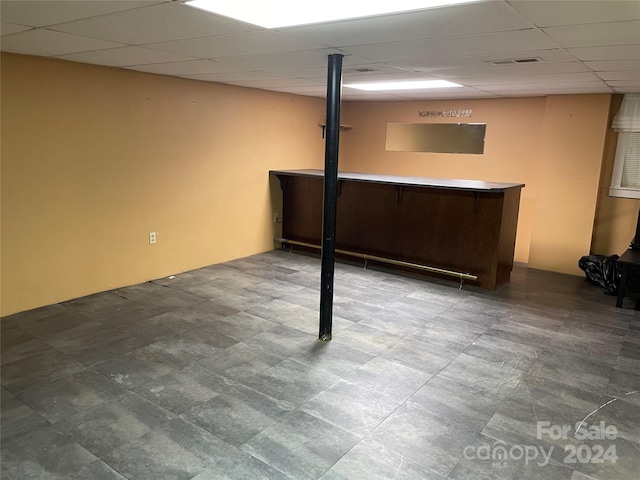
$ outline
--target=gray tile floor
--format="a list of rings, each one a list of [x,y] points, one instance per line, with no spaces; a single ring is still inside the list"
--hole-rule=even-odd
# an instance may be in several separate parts
[[[511,283],[494,292],[458,288],[454,283],[428,282],[347,265],[337,265],[333,341],[318,343],[319,260],[302,255],[275,251],[2,318],[2,479],[195,479],[321,479],[325,480],[420,479],[638,479],[640,470],[640,315],[631,302],[616,310],[614,299],[582,278],[515,267]]]

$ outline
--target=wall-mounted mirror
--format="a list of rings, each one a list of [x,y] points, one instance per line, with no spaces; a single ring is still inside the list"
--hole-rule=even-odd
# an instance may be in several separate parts
[[[386,151],[396,151],[419,152],[474,154],[483,154],[485,140],[486,124],[474,123],[460,124],[450,123],[444,124],[422,123],[389,123],[387,126]]]

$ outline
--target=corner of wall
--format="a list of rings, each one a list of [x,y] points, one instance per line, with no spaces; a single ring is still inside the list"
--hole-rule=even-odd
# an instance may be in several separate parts
[[[596,209],[593,228],[593,235],[591,247],[591,253],[605,255],[622,254],[627,248],[634,236],[640,205],[640,200],[610,197],[609,192],[615,158],[618,134],[611,127],[611,123],[620,108],[623,95],[613,95],[611,99],[606,134]]]
[[[536,268],[578,275],[582,274],[577,264],[580,257],[590,252],[593,227],[605,144],[610,95],[560,95],[547,97],[540,144],[540,167],[539,186],[535,207],[529,265]]]

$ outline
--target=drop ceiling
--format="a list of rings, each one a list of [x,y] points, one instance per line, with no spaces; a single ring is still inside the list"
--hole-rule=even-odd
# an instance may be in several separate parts
[[[640,0],[589,0],[491,0],[399,14],[269,30],[189,7],[180,0],[79,0],[71,1],[1,0],[0,5],[0,50],[98,65],[316,97],[326,97],[327,55],[335,53],[344,54],[343,83],[407,80],[445,79],[464,85],[460,88],[418,91],[366,92],[343,88],[343,100],[394,100],[456,98],[479,98],[596,93],[640,93]]]

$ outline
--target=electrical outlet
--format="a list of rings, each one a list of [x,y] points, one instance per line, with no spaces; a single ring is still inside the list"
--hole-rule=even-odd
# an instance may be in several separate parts
[[[157,240],[157,233],[155,232],[150,232],[149,235],[149,243],[151,244],[155,244]]]
[[[274,223],[279,223],[280,221],[279,213],[274,211],[273,218]]]

